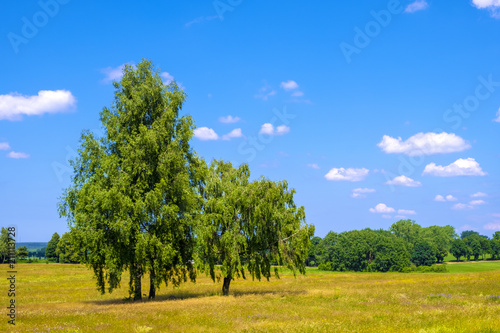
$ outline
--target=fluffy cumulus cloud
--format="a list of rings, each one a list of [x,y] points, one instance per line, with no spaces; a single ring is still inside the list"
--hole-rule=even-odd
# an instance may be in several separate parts
[[[471,195],[472,198],[486,197],[489,196],[485,193],[482,192],[478,192]]]
[[[388,207],[386,204],[380,203],[376,205],[375,208],[370,208],[369,211],[373,213],[385,213],[383,214],[391,213],[395,212],[395,209],[391,207]]]
[[[222,136],[222,140],[229,140],[233,138],[238,138],[243,137],[243,136],[241,128],[236,128],[229,133]]]
[[[500,124],[500,107],[498,111],[497,110],[496,118],[494,120],[495,122],[499,122]]]
[[[287,91],[294,90],[299,88],[299,86],[295,81],[291,80],[287,81],[281,82],[280,87],[285,90]]]
[[[240,121],[241,119],[238,117],[234,117],[230,115],[227,115],[229,116],[219,118],[219,122],[228,124],[231,123],[236,123]]]
[[[473,4],[479,9],[488,9],[492,17],[496,18],[500,18],[500,0],[472,0]]]
[[[407,5],[407,7],[405,9],[405,13],[412,13],[423,10],[427,9],[429,5],[428,4],[426,1],[427,0],[417,0]]]
[[[290,132],[290,127],[283,125],[277,126],[275,130],[274,126],[270,123],[266,123],[262,125],[259,133],[261,134],[272,135],[283,135]]]
[[[436,198],[435,196],[434,201],[442,202],[451,201],[457,201],[458,199],[452,195],[448,195],[445,197],[444,197],[441,195],[436,195]]]
[[[423,175],[428,175],[442,177],[467,176],[485,176],[487,173],[483,171],[478,162],[473,158],[468,158],[466,159],[459,159],[447,166],[436,165],[435,163],[431,163],[426,166],[423,172]]]
[[[355,188],[357,189],[353,189],[351,196],[353,198],[364,198],[366,197],[366,193],[373,193],[377,191],[375,189],[365,188]]]
[[[76,100],[70,91],[64,90],[57,90],[53,91],[49,90],[41,90],[37,95],[27,96],[15,93],[4,95],[0,95],[0,120],[4,119],[13,121],[18,120],[22,120],[23,116],[40,115],[48,113],[59,113],[71,110],[76,105]]]
[[[211,128],[205,127],[198,127],[200,128],[196,128],[193,132],[195,137],[203,141],[214,140],[218,140],[218,136],[216,132]]]
[[[10,148],[10,147],[9,143],[5,142],[0,142],[0,150],[9,150]]]
[[[25,159],[30,157],[30,155],[25,153],[12,151],[7,154],[7,157],[15,159]]]
[[[358,168],[333,168],[324,176],[327,180],[334,181],[349,181],[353,182],[360,181],[364,180],[368,174],[370,170],[363,168],[356,169]]]
[[[500,220],[499,222],[491,223],[489,223],[483,226],[484,229],[487,230],[496,231],[500,231]]]
[[[437,133],[430,132],[428,133],[420,133],[416,134],[404,141],[403,141],[401,137],[395,138],[385,135],[383,137],[381,142],[376,145],[386,153],[398,153],[410,156],[415,156],[439,154],[447,153],[460,152],[470,148],[470,144],[460,137],[452,133],[445,133],[447,132]]]
[[[474,206],[483,205],[487,203],[483,200],[473,200],[469,202],[469,205]]]
[[[416,181],[410,178],[403,175],[396,177],[395,178],[391,180],[386,182],[387,185],[393,185],[411,187],[418,187],[422,185],[419,181]]]

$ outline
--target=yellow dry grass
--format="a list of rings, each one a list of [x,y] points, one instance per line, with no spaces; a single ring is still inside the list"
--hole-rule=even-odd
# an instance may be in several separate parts
[[[405,274],[395,273],[322,273],[312,270],[308,275],[295,278],[289,274],[283,274],[280,280],[274,279],[267,281],[238,280],[231,282],[230,297],[220,296],[221,283],[214,283],[205,276],[200,276],[197,282],[182,284],[180,288],[162,287],[155,300],[135,303],[126,301],[128,276],[124,276],[122,288],[110,294],[101,295],[97,292],[91,272],[81,265],[39,264],[26,264],[17,266],[17,314],[15,330],[8,326],[5,313],[1,316],[0,331],[27,332],[230,332],[238,331],[247,332],[500,332],[500,299],[488,296],[500,294],[500,270],[476,273]],[[5,312],[8,299],[6,291],[0,291],[0,303]],[[145,293],[150,289],[146,278],[142,289]],[[7,276],[6,267],[2,267],[2,276]]]

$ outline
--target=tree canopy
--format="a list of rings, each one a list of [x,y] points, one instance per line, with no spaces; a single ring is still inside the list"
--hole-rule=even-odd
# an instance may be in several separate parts
[[[194,280],[194,271],[191,261],[194,238],[192,228],[194,216],[199,209],[199,186],[201,182],[197,169],[202,162],[191,149],[189,144],[194,127],[191,117],[178,115],[187,95],[173,82],[165,86],[158,72],[150,61],[144,60],[134,68],[126,64],[121,82],[114,82],[115,94],[113,106],[102,109],[101,120],[105,133],[102,139],[87,131],[82,134],[78,157],[72,163],[74,171],[71,185],[63,196],[60,205],[60,215],[67,217],[75,245],[83,250],[82,261],[94,269],[99,290],[104,294],[107,283],[110,292],[120,284],[123,269],[130,270],[129,292],[136,299],[142,299],[141,278],[147,272],[150,276],[150,298],[155,297],[155,291],[162,282],[177,284],[190,278]]]
[[[202,219],[198,227],[197,237],[200,244],[200,260],[205,263],[210,275],[214,280],[221,276],[216,276],[215,264],[220,263],[223,280],[223,294],[228,295],[231,280],[240,276],[245,277],[245,271],[259,280],[263,277],[269,279],[271,275],[271,267],[273,263],[286,266],[296,272],[305,273],[305,262],[314,228],[305,223],[304,207],[296,207],[293,198],[295,190],[289,190],[286,181],[274,182],[263,178],[249,183],[250,172],[246,164],[235,169],[230,162],[214,161],[210,167],[203,192],[204,198]]]

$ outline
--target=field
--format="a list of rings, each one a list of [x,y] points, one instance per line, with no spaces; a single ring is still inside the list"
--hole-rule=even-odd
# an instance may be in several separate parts
[[[232,282],[229,297],[220,296],[221,285],[201,275],[196,283],[187,283],[174,290],[171,286],[161,288],[155,301],[136,303],[124,300],[127,295],[127,276],[124,276],[122,287],[111,294],[101,295],[96,291],[92,273],[80,265],[58,264],[18,264],[16,288],[17,319],[14,332],[227,332],[235,331],[252,332],[500,332],[500,262],[449,264],[450,273],[332,273],[309,269],[307,276],[294,277],[284,273],[281,278],[268,281],[237,280]],[[5,312],[8,302],[6,290],[0,292],[0,301]],[[3,313],[0,331],[9,331],[6,317]],[[143,292],[149,290],[148,282],[144,279]],[[7,276],[6,267],[2,265],[2,276]]]

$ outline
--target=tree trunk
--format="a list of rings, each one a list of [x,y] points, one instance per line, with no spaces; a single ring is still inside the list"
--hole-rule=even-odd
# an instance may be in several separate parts
[[[223,292],[223,296],[228,296],[229,294],[229,288],[231,280],[231,277],[224,277],[222,292]]]
[[[154,299],[155,297],[155,284],[154,280],[155,278],[155,274],[154,269],[151,269],[150,276],[150,284],[149,299]]]
[[[134,292],[134,301],[138,300],[142,300],[141,278],[142,274],[142,268],[139,264],[138,266],[137,264],[134,279],[134,287],[135,285]]]

